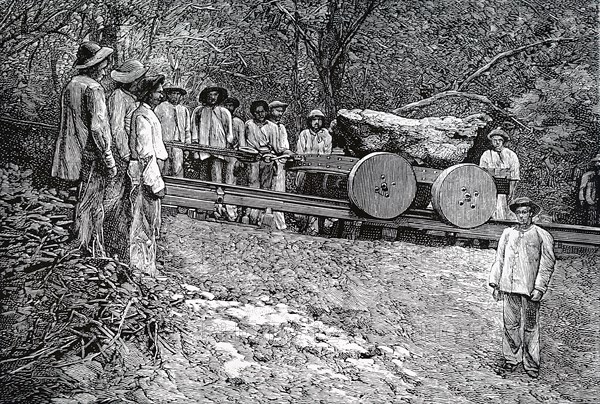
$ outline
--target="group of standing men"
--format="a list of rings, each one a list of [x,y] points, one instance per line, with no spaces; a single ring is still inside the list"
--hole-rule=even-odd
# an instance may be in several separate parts
[[[183,176],[185,154],[190,158],[192,166],[208,166],[211,181],[232,184],[237,181],[234,171],[237,159],[212,152],[188,153],[165,142],[172,141],[195,143],[215,149],[230,149],[249,148],[261,155],[261,160],[246,165],[249,186],[285,192],[285,160],[291,155],[286,128],[280,121],[288,105],[280,101],[267,102],[263,100],[254,101],[249,108],[253,118],[245,122],[233,114],[241,102],[228,96],[227,90],[220,87],[206,87],[199,95],[200,105],[191,112],[180,101],[187,91],[181,87],[165,85],[165,77],[161,75],[146,76],[148,68],[136,60],[128,60],[109,74],[116,83],[116,89],[107,97],[101,82],[105,75],[113,49],[85,41],[79,48],[74,66],[77,73],[64,88],[61,98],[61,124],[53,160],[52,175],[67,181],[78,181],[78,197],[75,211],[74,232],[80,251],[94,256],[115,255],[130,262],[131,268],[147,274],[156,275],[155,256],[161,221],[161,199],[166,192],[162,175]],[[331,154],[331,136],[323,126],[324,114],[314,109],[308,116],[308,128],[299,135],[297,153]],[[231,220],[238,220],[237,207],[225,205],[214,214]],[[263,212],[247,208],[243,216],[251,223],[260,222]],[[282,212],[273,212],[274,225],[279,229],[287,228]]]

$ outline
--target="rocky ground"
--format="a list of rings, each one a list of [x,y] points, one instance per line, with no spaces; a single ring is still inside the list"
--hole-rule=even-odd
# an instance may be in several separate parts
[[[82,349],[77,338],[64,334],[74,346],[62,349],[59,339],[39,338],[31,354],[14,361],[3,351],[0,367],[12,376],[2,379],[0,403],[86,403],[438,403],[594,403],[600,395],[598,349],[600,317],[596,285],[599,254],[561,256],[542,308],[542,370],[538,380],[531,379],[520,369],[510,375],[499,370],[501,339],[501,303],[493,301],[485,279],[495,251],[394,242],[332,239],[258,229],[254,227],[194,220],[182,214],[165,216],[160,244],[160,279],[119,280],[114,278],[115,267],[76,259],[75,263],[87,268],[71,278],[62,275],[70,294],[60,302],[48,295],[42,305],[35,302],[45,296],[26,282],[13,286],[14,293],[27,287],[27,307],[42,307],[59,316],[67,313],[64,300],[89,317],[86,321],[70,318],[59,330],[72,329],[82,334],[81,344],[98,335],[98,342]],[[32,322],[16,307],[12,325],[26,331]],[[85,296],[85,286],[92,284],[94,292],[108,293],[113,303],[97,302],[97,296]],[[35,263],[26,250],[16,256],[26,274]],[[27,395],[22,391],[32,388],[31,378],[35,379],[36,393]],[[19,382],[19,394],[9,385]],[[24,210],[32,207],[20,198]]]

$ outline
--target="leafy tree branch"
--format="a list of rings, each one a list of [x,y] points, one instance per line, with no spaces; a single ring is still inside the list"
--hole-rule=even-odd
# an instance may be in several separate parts
[[[531,48],[552,43],[565,42],[570,41],[574,41],[576,38],[551,38],[544,40],[540,41],[530,44],[526,45],[507,51],[501,53],[497,55],[485,65],[473,73],[465,79],[462,83],[455,86],[456,90],[460,91],[464,90],[466,86],[479,77],[484,73],[491,69],[495,64],[502,60],[524,51]]]

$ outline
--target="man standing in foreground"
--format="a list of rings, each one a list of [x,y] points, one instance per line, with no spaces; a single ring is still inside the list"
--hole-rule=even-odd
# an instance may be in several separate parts
[[[52,169],[52,176],[71,181],[79,180],[78,199],[75,210],[74,225],[78,246],[83,253],[101,256],[105,255],[104,247],[103,228],[104,217],[103,200],[107,178],[112,178],[118,173],[111,149],[111,133],[104,89],[100,82],[106,74],[107,60],[114,50],[103,47],[94,42],[84,42],[79,47],[75,63],[78,74],[72,78],[63,91],[61,98],[61,115],[60,132],[57,140]]]
[[[545,230],[533,224],[532,220],[541,210],[539,206],[526,197],[519,197],[510,203],[509,208],[517,216],[517,225],[504,230],[499,242],[495,261],[491,269],[489,284],[493,289],[493,295],[496,300],[503,300],[503,315],[504,333],[503,340],[504,370],[514,371],[522,361],[527,374],[534,379],[538,377],[540,365],[540,349],[539,316],[540,301],[547,290],[555,265],[552,236]],[[524,322],[524,329],[522,334],[521,327]]]

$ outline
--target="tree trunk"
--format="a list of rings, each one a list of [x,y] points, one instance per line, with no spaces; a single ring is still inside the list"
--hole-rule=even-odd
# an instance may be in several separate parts
[[[108,3],[108,14],[106,23],[102,31],[102,44],[114,49],[112,56],[113,66],[119,66],[122,61],[122,50],[119,49],[119,43],[118,45],[121,22],[121,12],[116,4]]]

